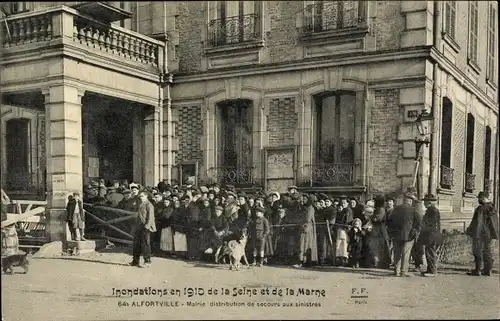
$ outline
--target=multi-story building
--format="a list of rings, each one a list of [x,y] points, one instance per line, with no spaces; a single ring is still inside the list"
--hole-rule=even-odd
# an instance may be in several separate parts
[[[422,193],[436,194],[444,225],[460,226],[471,217],[478,191],[485,189],[498,192],[497,144],[498,140],[497,3],[489,1],[200,1],[170,3],[176,13],[174,26],[181,40],[176,48],[178,67],[171,93],[173,101],[171,114],[173,165],[197,164],[199,179],[215,179],[241,186],[258,184],[272,190],[284,191],[288,185],[298,185],[301,189],[347,194],[401,193],[414,182],[417,130],[414,120],[424,108],[435,116],[430,147],[422,146],[417,188]]]
[[[7,14],[2,23],[2,184],[12,193],[28,186],[46,196],[51,208],[52,235],[55,239],[67,193],[82,189],[82,184],[93,178],[128,178],[151,186],[162,179],[184,182],[187,177],[195,177],[199,184],[218,181],[244,188],[257,186],[280,191],[297,184],[302,190],[351,195],[398,194],[414,183],[417,129],[414,122],[422,110],[430,111],[435,119],[429,146],[421,148],[417,183],[420,193],[435,193],[444,223],[456,227],[471,218],[477,192],[486,189],[498,194],[498,58],[497,3],[492,1],[198,1],[146,2],[75,2],[59,3],[14,2],[1,4]],[[175,75],[170,87],[171,73]]]
[[[52,239],[60,239],[64,230],[62,221],[68,194],[82,190],[83,184],[94,178],[125,178],[152,185],[162,178],[163,166],[163,103],[167,100],[169,77],[168,71],[167,46],[161,35],[146,36],[132,29],[132,3],[109,2],[3,2],[1,29],[1,89],[2,93],[1,128],[2,185],[13,199],[38,197],[47,200],[50,210],[50,231]]]

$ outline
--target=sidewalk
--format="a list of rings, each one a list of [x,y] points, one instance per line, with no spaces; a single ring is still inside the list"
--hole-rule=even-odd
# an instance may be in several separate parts
[[[119,252],[95,252],[93,253],[82,254],[78,256],[62,255],[55,255],[44,256],[42,252],[35,258],[40,259],[56,259],[91,262],[116,265],[127,265],[131,260],[130,254]],[[452,271],[465,273],[473,269],[473,265],[447,264],[442,264],[438,264],[438,269],[442,271]],[[175,259],[159,258],[153,257],[153,261],[157,260],[175,262],[182,262],[189,263],[189,261],[184,261]],[[319,270],[324,269],[346,269],[348,268],[332,267],[314,267]],[[380,269],[368,268],[360,268],[359,271],[375,271]],[[491,272],[498,275],[498,267],[495,267]]]

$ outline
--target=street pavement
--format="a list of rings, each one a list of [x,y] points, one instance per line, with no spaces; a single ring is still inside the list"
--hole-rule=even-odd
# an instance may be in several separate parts
[[[417,275],[408,278],[392,277],[390,271],[380,270],[358,270],[333,268],[298,269],[269,266],[229,271],[227,266],[155,258],[149,270],[126,266],[131,257],[121,253],[96,253],[74,258],[32,259],[29,274],[2,275],[2,316],[5,321],[57,320],[220,319],[446,319],[496,319],[500,318],[499,305],[499,274],[488,277],[472,277],[456,271],[444,271],[435,278],[424,278]],[[130,297],[126,292],[117,289],[149,288],[159,291]],[[234,306],[213,306],[213,304],[228,304]],[[196,288],[191,292],[186,292],[185,288]],[[366,298],[351,298],[358,295]],[[121,292],[125,297],[117,297]]]

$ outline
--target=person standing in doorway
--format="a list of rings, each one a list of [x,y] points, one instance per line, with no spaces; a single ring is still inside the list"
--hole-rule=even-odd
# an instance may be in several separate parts
[[[85,216],[83,207],[83,203],[80,198],[80,194],[76,191],[69,200],[66,208],[67,214],[67,219],[70,231],[72,232],[72,239],[78,241],[85,241],[84,235],[85,221]]]
[[[478,201],[479,205],[475,211],[471,222],[466,232],[473,239],[473,253],[475,261],[475,269],[467,273],[469,275],[480,276],[478,275],[490,276],[493,263],[492,248],[493,240],[498,238],[499,234],[498,227],[499,222],[498,218],[498,214],[490,200],[490,196],[488,192],[481,191],[478,195]],[[483,262],[483,269],[481,272],[481,266]]]
[[[415,240],[420,230],[421,224],[421,219],[417,211],[413,205],[415,198],[411,193],[406,193],[404,196],[403,204],[396,206],[389,220],[388,225],[389,232],[394,244],[394,256],[395,264],[394,272],[395,276],[409,276],[408,271],[410,254]]]
[[[426,209],[425,213],[422,220],[422,231],[419,237],[418,241],[423,248],[425,254],[427,265],[426,271],[421,273],[424,277],[434,277],[437,272],[437,249],[442,243],[442,238],[440,226],[440,213],[434,203],[438,199],[432,194],[427,194],[422,200]]]
[[[155,218],[154,213],[154,207],[148,199],[147,193],[143,191],[138,194],[139,200],[138,215],[135,224],[136,224],[133,242],[133,261],[128,265],[140,267],[150,267],[151,263],[151,251],[150,234],[156,232]],[[144,259],[144,265],[140,266],[140,256],[142,255]]]

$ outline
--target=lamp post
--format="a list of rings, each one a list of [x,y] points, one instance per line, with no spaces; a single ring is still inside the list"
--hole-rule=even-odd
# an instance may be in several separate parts
[[[417,128],[421,137],[415,137],[415,143],[416,147],[415,160],[419,160],[421,158],[420,151],[423,145],[427,146],[431,143],[429,138],[432,131],[432,127],[433,117],[427,110],[422,110],[421,114],[419,114],[415,122]]]
[[[413,188],[417,183],[417,193],[420,198],[421,188],[419,182],[417,182],[420,165],[422,158],[421,153],[421,149],[423,145],[428,146],[430,143],[430,135],[432,131],[433,119],[433,115],[426,110],[422,110],[422,112],[416,117],[415,124],[421,137],[415,137],[415,141],[414,139],[416,149],[415,150],[415,169],[413,183]]]

